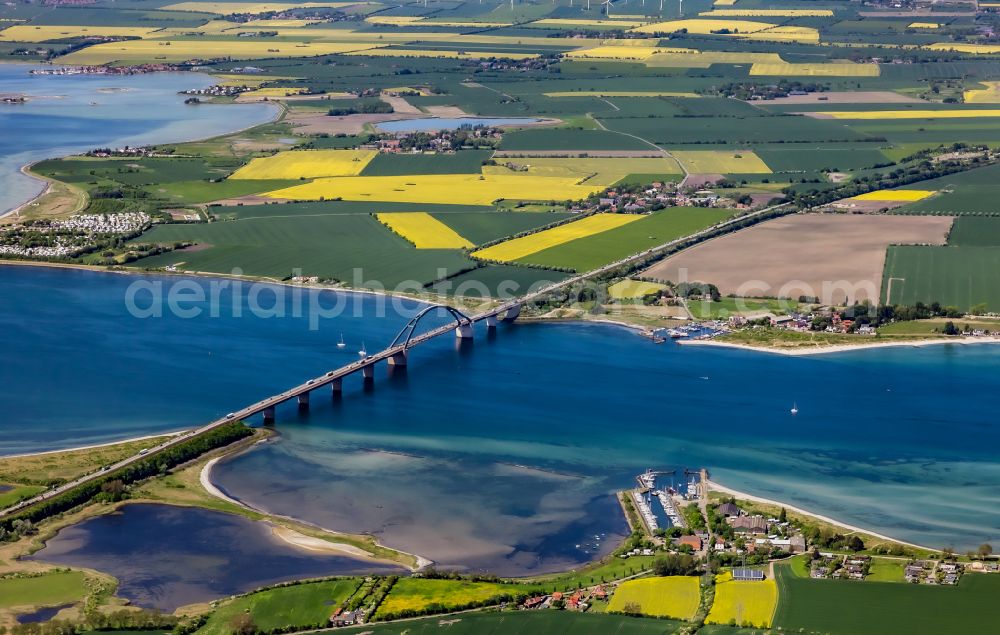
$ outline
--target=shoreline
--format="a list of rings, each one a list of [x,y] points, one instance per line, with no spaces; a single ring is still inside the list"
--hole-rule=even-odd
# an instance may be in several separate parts
[[[88,450],[135,442],[164,437],[176,437],[190,431],[188,430],[179,430],[155,434],[150,434],[137,437],[75,447],[18,454],[8,455],[0,455],[0,461],[5,459],[26,458],[71,452]]]
[[[304,534],[293,529],[264,520],[271,528],[271,533],[277,540],[305,551],[330,553],[367,562],[378,562],[398,565],[418,571],[432,565],[433,561],[417,554],[407,552],[379,543],[376,539],[376,544],[414,559],[416,564],[411,568],[394,561],[381,559],[362,549],[348,544],[332,542]],[[310,527],[336,537],[338,533],[303,520],[279,514],[275,514],[259,509],[228,495],[212,482],[211,475],[213,468],[221,461],[251,450],[261,443],[267,443],[266,439],[241,449],[237,452],[216,457],[208,461],[199,473],[199,483],[207,493],[228,503],[256,513]]]
[[[939,553],[941,550],[909,542],[853,525],[786,503],[742,492],[725,486],[710,479],[706,482],[709,491],[715,491],[730,495],[736,498],[760,503],[782,507],[790,511],[822,521],[850,531],[863,534],[894,543],[918,549]]]
[[[731,342],[712,340],[678,340],[678,344],[684,346],[698,346],[727,348],[789,356],[808,356],[879,349],[908,347],[913,348],[922,348],[936,345],[951,344],[955,345],[996,344],[1000,343],[1000,337],[990,337],[986,336],[978,337],[946,336],[940,338],[919,338],[889,342],[878,342],[854,344],[845,344],[793,347],[788,348],[760,346],[735,342]]]
[[[46,157],[30,161],[20,167],[20,172],[24,175],[43,184],[42,190],[28,200],[7,211],[0,211],[0,221],[24,209],[44,196],[51,190],[52,180],[33,172],[31,168],[39,162],[56,158],[66,158],[66,156],[75,156],[75,154],[56,157]],[[276,106],[273,116],[266,120],[234,130],[223,133],[189,139],[182,139],[151,144],[139,144],[142,145],[154,145],[190,143],[195,143],[226,136],[239,134],[256,127],[281,121],[287,112],[287,107],[281,102],[256,102]],[[188,73],[207,76],[215,83],[220,82],[216,74],[206,72],[190,71],[165,71],[172,73]],[[206,102],[202,105],[226,106],[232,104]],[[5,61],[0,64],[8,63]]]

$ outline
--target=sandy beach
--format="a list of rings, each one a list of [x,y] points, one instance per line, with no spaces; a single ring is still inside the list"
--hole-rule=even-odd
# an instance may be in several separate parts
[[[181,431],[166,432],[158,434],[154,434],[96,444],[37,452],[32,452],[13,455],[0,455],[0,460],[5,459],[22,458],[27,457],[48,455],[87,450],[152,439],[167,437],[174,437],[188,432],[188,430],[179,430]]]
[[[326,540],[309,536],[288,528],[269,523],[272,528],[272,536],[288,544],[307,551],[333,553],[366,561],[371,561],[397,563],[376,558],[369,553],[355,546]],[[199,483],[209,494],[227,502],[252,511],[302,524],[310,524],[294,518],[271,514],[255,508],[227,495],[212,483],[211,478],[212,468],[226,456],[214,458],[207,462],[199,474]],[[433,565],[433,561],[416,554],[410,554],[396,549],[395,551],[412,556],[416,561],[415,571]],[[332,538],[336,538],[336,532],[317,526],[317,530],[330,534]],[[261,440],[257,444],[266,442]]]
[[[933,548],[904,541],[857,526],[852,525],[783,502],[752,495],[729,488],[714,481],[708,479],[707,484],[710,491],[715,491],[730,495],[738,499],[783,507],[790,511],[814,518],[850,531],[867,535],[884,540],[920,549],[931,551],[940,551]]]
[[[758,346],[733,342],[713,340],[679,340],[678,344],[689,346],[704,346],[740,349],[773,354],[792,356],[806,356],[888,348],[898,348],[902,347],[917,348],[939,345],[970,345],[1000,343],[1000,337],[963,337],[907,340],[902,341],[833,345],[789,348]]]

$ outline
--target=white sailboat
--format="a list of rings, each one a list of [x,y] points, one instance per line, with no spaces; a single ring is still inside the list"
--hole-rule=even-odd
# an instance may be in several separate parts
[[[793,405],[790,411],[790,413],[794,416],[795,414],[796,416],[799,411],[795,402],[793,402]]]
[[[346,347],[346,343],[344,342],[343,333],[342,335],[341,333],[340,340],[337,344],[337,348],[341,349]]]
[[[359,357],[363,358],[367,358],[368,356],[364,342],[363,341],[362,347],[358,352]]]

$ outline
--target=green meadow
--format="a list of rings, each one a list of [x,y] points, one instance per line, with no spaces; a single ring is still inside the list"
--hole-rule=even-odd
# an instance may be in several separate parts
[[[979,574],[965,574],[956,587],[839,580],[818,580],[797,577],[782,566],[776,566],[779,589],[779,600],[773,625],[788,632],[824,633],[831,635],[885,635],[889,633],[907,633],[913,635],[948,633],[989,633],[1000,618],[1000,607],[995,600],[1000,594],[1000,576]]]

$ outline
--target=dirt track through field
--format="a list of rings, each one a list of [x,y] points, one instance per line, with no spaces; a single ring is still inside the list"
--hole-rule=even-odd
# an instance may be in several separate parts
[[[818,296],[823,303],[838,303],[868,300],[876,302],[879,297],[886,251],[889,244],[943,244],[953,221],[952,217],[833,214],[797,214],[771,221],[703,243],[655,265],[645,271],[643,275],[671,281],[696,281],[716,284],[723,294],[797,298],[801,295]]]

